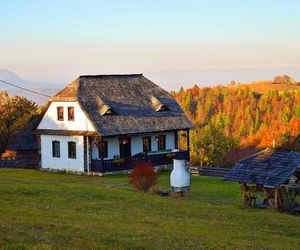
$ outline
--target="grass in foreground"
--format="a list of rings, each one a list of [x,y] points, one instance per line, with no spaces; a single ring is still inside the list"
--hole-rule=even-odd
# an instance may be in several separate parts
[[[168,197],[162,197],[146,193],[138,193],[131,187],[126,185],[127,181],[127,176],[95,177],[56,173],[49,173],[36,170],[24,170],[0,169],[0,248],[37,249],[60,249],[64,248],[83,249],[105,249],[109,248],[118,249],[203,249],[211,248],[220,249],[276,249],[280,248],[289,249],[297,249],[300,244],[300,218],[268,210],[239,209],[240,193],[238,184],[224,182],[220,179],[209,177],[193,177],[190,195],[184,199],[175,199]],[[167,189],[169,186],[168,173],[163,173],[157,187]]]

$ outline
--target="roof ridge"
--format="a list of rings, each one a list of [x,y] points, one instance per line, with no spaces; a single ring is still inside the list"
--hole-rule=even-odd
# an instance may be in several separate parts
[[[270,148],[266,148],[254,154],[243,158],[238,161],[239,164],[240,162],[253,157],[259,155],[264,152],[270,150]]]
[[[139,76],[143,76],[143,74],[141,73],[137,73],[135,74],[108,74],[92,75],[80,75],[79,78],[84,77],[128,77],[132,76],[136,77]]]

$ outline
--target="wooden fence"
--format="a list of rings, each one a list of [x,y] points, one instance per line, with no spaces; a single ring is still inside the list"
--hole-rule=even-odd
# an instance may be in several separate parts
[[[38,167],[38,163],[39,161],[37,156],[15,156],[17,157],[5,158],[0,158],[0,168],[36,168]]]
[[[192,175],[212,176],[219,177],[223,177],[231,170],[230,168],[226,168],[210,167],[190,167],[190,171]]]

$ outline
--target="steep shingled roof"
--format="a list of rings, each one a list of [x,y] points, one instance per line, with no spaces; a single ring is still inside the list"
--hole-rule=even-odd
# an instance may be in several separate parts
[[[254,155],[244,159],[238,162],[233,168],[224,178],[224,180],[238,182],[243,183],[247,183],[258,184],[270,187],[274,187],[279,185],[286,181],[293,173],[300,169],[300,154],[296,152],[290,150],[282,149],[266,149]]]
[[[101,136],[108,136],[162,131],[186,129],[193,128],[192,124],[188,119],[178,104],[170,94],[145,77],[141,74],[134,74],[130,75],[93,75],[81,76],[53,97],[51,101],[72,101],[77,100],[85,113],[89,118]],[[157,112],[153,106],[153,96],[162,104],[166,106],[169,110]],[[103,110],[109,109],[113,110],[113,114],[107,115],[103,115]]]

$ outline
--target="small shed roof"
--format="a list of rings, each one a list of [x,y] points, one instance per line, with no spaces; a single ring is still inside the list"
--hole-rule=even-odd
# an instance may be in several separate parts
[[[274,187],[279,185],[286,181],[293,173],[300,169],[300,154],[296,152],[290,150],[282,149],[266,149],[256,154],[242,160],[238,162],[228,174],[224,178],[224,180],[237,182],[244,183],[248,183],[257,184],[269,187]]]
[[[8,147],[9,150],[17,150],[15,151],[22,150],[37,150],[38,148],[36,138],[33,132],[37,122],[38,122],[39,118],[38,116],[34,116],[28,123],[28,124],[13,136]]]

